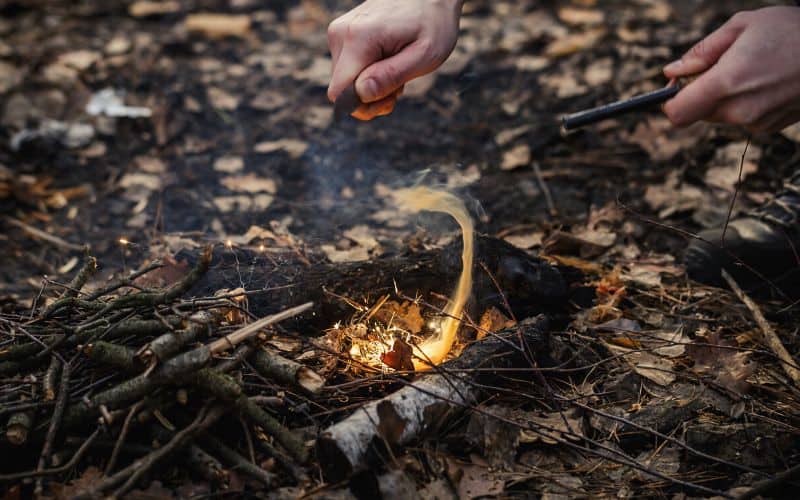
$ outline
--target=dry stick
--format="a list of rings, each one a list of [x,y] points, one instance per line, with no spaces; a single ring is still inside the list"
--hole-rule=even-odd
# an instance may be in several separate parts
[[[19,228],[33,237],[41,239],[67,251],[82,251],[85,246],[70,243],[61,238],[51,234],[27,224],[22,221],[12,217],[5,217],[6,221]]]
[[[61,380],[59,386],[57,397],[53,413],[51,417],[50,422],[41,454],[37,467],[37,471],[43,471],[47,462],[50,458],[52,451],[53,444],[65,410],[69,394],[69,383],[71,372],[69,363],[61,362]],[[38,479],[36,484],[34,497],[38,497],[41,495],[43,486],[41,479]],[[53,359],[58,359],[55,355]]]
[[[89,404],[82,401],[70,407],[67,417],[70,424],[77,423],[92,415],[96,408],[103,406],[112,407],[144,395],[155,388],[163,385],[184,382],[197,386],[219,399],[232,403],[236,408],[278,441],[289,453],[292,457],[302,463],[308,459],[308,452],[302,440],[254,402],[249,400],[236,380],[229,376],[212,369],[203,367],[211,360],[210,351],[206,345],[175,357],[160,366],[149,375],[145,373],[109,389],[94,396]],[[132,348],[110,344],[118,353],[101,361],[113,364],[132,357],[134,352]],[[110,352],[112,349],[100,350],[92,349],[90,353]],[[126,367],[123,363],[115,366]]]
[[[128,432],[133,417],[143,405],[145,400],[142,400],[133,405],[126,416],[124,421],[118,438],[115,444],[104,472],[107,477],[113,470],[117,459]]]
[[[171,302],[188,291],[209,269],[212,257],[212,247],[208,246],[201,255],[196,266],[180,281],[165,290],[153,292],[140,292],[122,296],[109,303],[91,319],[95,319],[110,311],[131,307],[144,306],[153,306],[167,304]]]
[[[249,475],[263,484],[268,487],[272,485],[276,482],[276,475],[248,461],[240,454],[228,446],[218,439],[206,433],[202,439],[204,445],[213,453],[220,457],[234,468],[243,472]]]
[[[142,475],[148,471],[161,460],[184,445],[191,438],[199,432],[209,427],[219,419],[225,412],[224,407],[217,406],[209,410],[201,410],[195,420],[189,425],[174,435],[172,439],[162,447],[135,461],[130,465],[112,476],[106,478],[75,496],[75,498],[95,498],[100,493],[114,487],[123,481],[128,480],[112,496],[117,497],[129,490]]]
[[[535,175],[545,197],[546,202],[551,216],[558,216],[558,211],[551,193],[548,186],[545,181],[539,163],[535,160],[532,165]]]
[[[307,303],[287,309],[281,312],[263,318],[245,326],[209,344],[209,348],[212,354],[217,354],[237,345],[258,333],[261,329],[272,324],[298,315],[308,310],[313,306],[313,302],[305,302]]]
[[[279,382],[293,386],[302,390],[308,394],[314,395],[319,393],[323,389],[325,382],[324,378],[311,369],[306,366],[284,357],[274,352],[262,349],[256,352],[251,361],[253,368],[265,377],[272,378]]]
[[[736,295],[745,305],[750,311],[762,332],[762,338],[770,348],[776,355],[781,362],[784,371],[794,383],[796,387],[800,388],[800,371],[797,364],[784,346],[772,327],[767,321],[758,305],[748,296],[745,293],[734,279],[726,270],[722,269],[720,273]]]
[[[69,461],[65,464],[56,468],[38,471],[38,470],[10,474],[4,475],[0,475],[0,483],[20,480],[32,477],[38,477],[61,474],[68,471],[77,464],[77,463],[101,433],[102,429],[102,424],[85,440]]]

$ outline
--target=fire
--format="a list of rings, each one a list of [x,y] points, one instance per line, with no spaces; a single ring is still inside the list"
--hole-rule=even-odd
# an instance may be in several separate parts
[[[472,271],[474,244],[474,229],[472,220],[462,200],[449,192],[420,186],[413,188],[398,190],[395,194],[398,204],[402,207],[415,212],[426,210],[447,213],[456,220],[462,231],[463,246],[462,259],[462,272],[455,290],[445,311],[445,317],[440,333],[427,339],[414,349],[414,366],[417,371],[427,370],[441,363],[449,352],[455,340],[463,309],[470,294],[472,285]]]

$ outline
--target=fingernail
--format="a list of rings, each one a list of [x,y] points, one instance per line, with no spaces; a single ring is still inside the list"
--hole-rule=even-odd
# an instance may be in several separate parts
[[[683,63],[681,59],[668,63],[664,68],[663,68],[665,72],[670,72],[679,70]]]
[[[369,78],[364,80],[357,90],[359,95],[360,99],[365,102],[369,102],[375,100],[378,96],[379,89],[377,81],[373,78]]]

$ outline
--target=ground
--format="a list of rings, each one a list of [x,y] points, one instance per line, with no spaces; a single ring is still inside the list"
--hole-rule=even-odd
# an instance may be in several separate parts
[[[569,275],[570,295],[554,313],[554,335],[592,351],[584,359],[598,370],[553,373],[552,390],[531,389],[531,398],[497,395],[480,406],[509,420],[541,423],[540,434],[490,423],[477,411],[451,424],[445,438],[418,442],[393,468],[427,495],[475,497],[537,493],[551,497],[619,494],[623,496],[710,495],[750,486],[797,463],[797,388],[774,358],[751,311],[731,292],[688,281],[679,260],[689,234],[724,223],[743,168],[733,216],[765,200],[800,163],[800,132],[750,137],[741,129],[703,124],[675,130],[657,110],[630,115],[566,135],[560,130],[559,116],[663,86],[660,69],[737,10],[760,6],[760,2],[661,1],[467,1],[457,50],[438,72],[410,84],[393,114],[365,124],[351,119],[336,124],[325,92],[330,71],[325,26],[356,2],[327,0],[110,2],[0,1],[0,300],[8,325],[41,310],[84,265],[87,250],[101,266],[87,287],[96,289],[154,260],[183,255],[193,264],[207,243],[236,256],[265,254],[278,274],[283,260],[315,266],[353,266],[350,262],[377,262],[413,248],[438,249],[454,237],[454,226],[444,217],[409,217],[396,211],[391,191],[417,183],[449,189],[465,199],[481,234],[501,238]],[[791,354],[797,352],[796,303],[768,286],[759,306]],[[316,409],[291,427],[322,429],[353,411],[340,388],[305,403]],[[393,385],[356,385],[357,373],[325,372],[326,363],[306,361],[329,377],[329,385],[355,384],[358,401],[380,397]],[[342,484],[323,483],[312,460],[307,484],[293,485],[284,472],[275,486],[341,493]],[[598,442],[664,475],[657,480],[614,455],[585,452]],[[18,401],[18,374],[7,374],[2,402]],[[157,479],[174,493],[188,475],[178,470]],[[127,107],[92,113],[104,96],[119,97]],[[229,13],[224,32],[195,13]],[[1,349],[23,341],[9,325]],[[462,439],[475,426],[484,428],[484,438]],[[249,291],[255,284],[238,273],[238,284]],[[600,409],[625,420],[604,419],[590,409]],[[430,289],[446,296],[455,282]],[[190,266],[169,264],[179,276]],[[240,480],[230,488],[254,488]],[[90,461],[74,470],[81,477]],[[565,400],[555,406],[552,391]]]

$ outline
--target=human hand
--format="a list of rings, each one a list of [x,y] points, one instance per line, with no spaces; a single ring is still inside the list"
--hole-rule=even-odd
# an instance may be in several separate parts
[[[703,73],[664,105],[664,112],[675,125],[685,126],[700,120],[740,125],[753,132],[774,132],[800,120],[800,7],[783,6],[737,13],[725,24],[692,47],[681,59],[665,66],[664,73],[670,79]]]
[[[328,39],[333,65],[332,75],[328,90],[328,97],[332,102],[349,85],[355,80],[356,92],[363,103],[352,115],[358,119],[366,120],[391,113],[406,82],[433,71],[445,61],[455,46],[462,0],[368,0],[332,22],[328,29]]]

